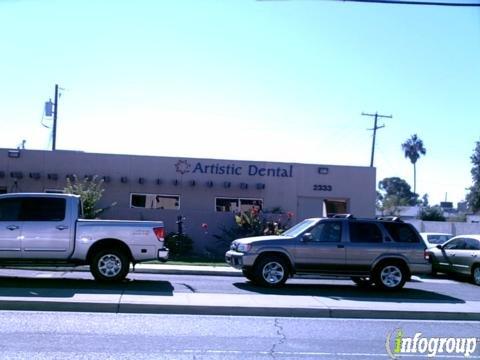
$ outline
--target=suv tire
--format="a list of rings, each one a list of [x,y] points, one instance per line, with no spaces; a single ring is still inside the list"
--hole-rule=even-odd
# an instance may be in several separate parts
[[[278,256],[265,256],[259,260],[255,266],[253,276],[254,274],[254,282],[267,287],[279,287],[283,285],[286,281],[289,275],[289,271],[288,266],[285,260]]]
[[[407,280],[408,274],[405,266],[398,262],[387,261],[378,265],[375,269],[373,273],[373,278],[374,282],[380,289],[392,291],[398,290],[402,288]]]

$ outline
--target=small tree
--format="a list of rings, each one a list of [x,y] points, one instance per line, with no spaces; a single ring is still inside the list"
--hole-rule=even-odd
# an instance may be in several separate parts
[[[65,193],[79,195],[83,204],[83,213],[85,219],[93,219],[109,208],[117,204],[113,202],[110,206],[103,208],[96,208],[98,202],[102,197],[104,192],[103,185],[104,181],[96,175],[91,178],[86,178],[82,181],[79,181],[77,176],[74,174],[73,179],[67,178],[67,185],[64,190]]]
[[[476,144],[473,155],[471,157],[471,161],[473,165],[471,172],[472,176],[473,184],[470,188],[468,188],[469,192],[466,197],[467,202],[470,209],[474,212],[480,211],[480,140]]]
[[[399,215],[399,206],[414,206],[418,204],[418,194],[413,193],[409,184],[404,180],[397,177],[389,177],[391,178],[386,178],[380,181],[378,186],[380,191],[377,191],[377,198],[376,205],[383,215]]]

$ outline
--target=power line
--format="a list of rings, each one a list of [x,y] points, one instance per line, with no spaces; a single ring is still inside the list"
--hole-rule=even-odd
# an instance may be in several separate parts
[[[373,138],[372,145],[371,158],[370,167],[373,167],[374,159],[375,145],[376,135],[376,131],[386,126],[384,125],[378,126],[377,123],[378,118],[392,118],[392,115],[386,116],[388,115],[380,115],[376,112],[375,114],[371,114],[365,113],[362,112],[362,116],[367,116],[374,117],[374,128],[372,129],[367,129],[369,130],[373,130]]]
[[[398,0],[318,0],[321,1],[327,1],[350,2],[372,3],[391,4],[409,5],[432,6],[438,6],[459,7],[480,7],[480,2],[474,3],[476,2],[448,2],[426,1],[420,1]],[[255,0],[258,1],[290,1],[288,0]]]

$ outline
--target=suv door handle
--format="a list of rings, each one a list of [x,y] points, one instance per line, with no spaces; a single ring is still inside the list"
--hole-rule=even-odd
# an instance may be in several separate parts
[[[15,230],[19,229],[19,226],[14,225],[10,225],[6,227],[8,229],[12,231]]]
[[[341,245],[339,244],[338,243],[337,248],[345,248],[345,245]]]
[[[68,226],[64,225],[60,225],[56,226],[56,229],[60,230],[64,230],[68,229]]]

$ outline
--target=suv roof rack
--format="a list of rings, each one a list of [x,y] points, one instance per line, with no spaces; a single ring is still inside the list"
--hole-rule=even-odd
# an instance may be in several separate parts
[[[336,218],[340,218],[351,219],[355,219],[355,217],[351,214],[347,213],[345,214],[335,214],[331,217]]]
[[[383,221],[401,222],[403,222],[403,221],[400,217],[396,216],[380,216],[375,218],[378,220]]]

